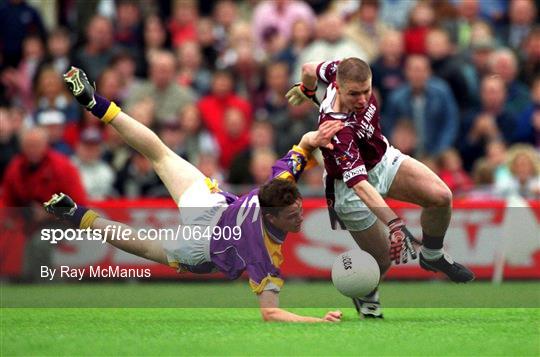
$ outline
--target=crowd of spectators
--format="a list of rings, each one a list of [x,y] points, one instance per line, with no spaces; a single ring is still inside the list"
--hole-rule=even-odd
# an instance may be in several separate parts
[[[515,194],[540,199],[540,28],[537,24],[538,0],[415,0],[307,1],[293,0],[231,1],[160,0],[152,1],[122,0],[58,1],[54,28],[45,28],[40,12],[24,0],[2,0],[0,4],[0,173],[3,197],[18,192],[27,196],[32,191],[23,188],[41,184],[24,178],[39,169],[45,180],[54,180],[46,167],[60,164],[64,176],[79,176],[88,199],[97,200],[115,197],[167,197],[167,192],[146,158],[127,147],[116,133],[80,107],[65,88],[61,75],[73,64],[84,69],[102,94],[118,103],[126,112],[153,129],[172,150],[224,185],[250,185],[264,182],[275,159],[286,152],[307,131],[316,128],[318,110],[309,103],[293,108],[285,98],[285,93],[300,77],[301,63],[356,56],[372,65],[374,92],[382,106],[381,128],[394,146],[427,164],[445,181],[456,195],[485,198]],[[322,197],[322,169],[317,167],[302,179],[304,192]],[[35,149],[24,143],[31,137],[40,142],[40,154],[28,157]],[[55,163],[41,163],[53,157]]]

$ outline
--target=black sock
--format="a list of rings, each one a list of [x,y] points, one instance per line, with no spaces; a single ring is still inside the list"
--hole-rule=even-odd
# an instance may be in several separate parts
[[[427,235],[424,231],[423,234],[423,242],[422,242],[424,247],[430,249],[442,249],[443,247],[444,236],[439,237]]]

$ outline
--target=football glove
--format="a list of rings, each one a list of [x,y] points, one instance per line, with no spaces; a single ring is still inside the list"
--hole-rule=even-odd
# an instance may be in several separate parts
[[[75,96],[76,100],[94,115],[106,123],[110,123],[122,110],[114,103],[96,93],[95,88],[95,84],[90,83],[85,73],[80,69],[72,66],[70,70],[63,75],[65,81],[71,93]]]
[[[79,103],[88,109],[92,109],[95,105],[96,101],[94,97],[95,91],[95,83],[91,84],[88,79],[86,73],[82,70],[78,68],[72,66],[68,72],[63,75],[64,80],[66,83],[69,89]]]
[[[295,84],[286,94],[287,99],[291,105],[299,105],[307,100],[312,101],[317,107],[321,106],[316,96],[316,92],[317,88],[311,90],[306,88],[302,82]]]
[[[391,243],[390,250],[390,259],[396,263],[394,264],[407,263],[408,261],[408,255],[413,260],[417,258],[417,253],[412,242],[419,243],[409,231],[406,227],[404,223],[399,217],[387,223],[390,230],[389,238]]]
[[[51,199],[43,204],[46,211],[60,219],[68,219],[74,215],[78,207],[76,203],[67,195],[63,193],[58,194],[54,194]]]

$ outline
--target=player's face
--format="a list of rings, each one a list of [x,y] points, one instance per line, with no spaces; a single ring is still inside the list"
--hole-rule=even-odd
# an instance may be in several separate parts
[[[364,110],[367,106],[367,105],[372,93],[372,83],[371,78],[364,82],[360,82],[346,81],[338,86],[338,90],[341,106],[341,110],[344,112],[356,112]]]
[[[282,230],[288,232],[300,232],[303,219],[303,213],[302,200],[298,199],[296,202],[285,208],[280,211],[277,216],[272,216],[270,221],[273,225]]]

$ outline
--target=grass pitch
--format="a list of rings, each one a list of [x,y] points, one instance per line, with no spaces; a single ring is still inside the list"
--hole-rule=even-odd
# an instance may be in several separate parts
[[[443,283],[383,283],[381,294],[385,308],[385,320],[359,320],[352,305],[335,293],[330,283],[325,282],[287,283],[280,300],[290,310],[302,315],[322,316],[329,308],[340,308],[345,316],[340,324],[294,324],[262,322],[254,299],[245,283],[110,284],[1,285],[2,305],[0,327],[0,355],[299,355],[489,355],[540,356],[540,283],[506,283],[499,287],[484,283],[476,283],[465,286]]]

